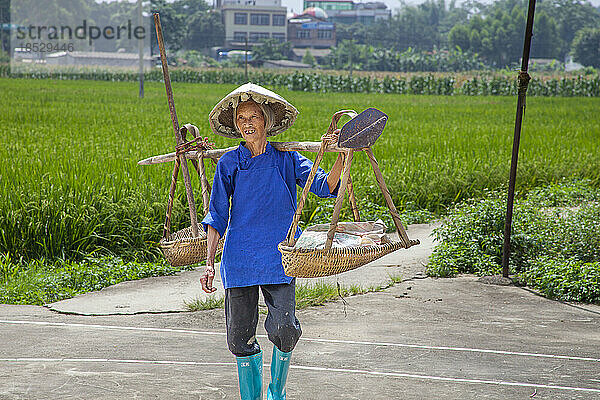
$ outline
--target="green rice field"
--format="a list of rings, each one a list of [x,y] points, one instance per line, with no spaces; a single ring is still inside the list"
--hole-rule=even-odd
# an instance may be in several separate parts
[[[132,82],[33,80],[0,78],[0,254],[10,254],[12,260],[48,259],[76,259],[92,253],[118,255],[125,258],[152,261],[159,254],[152,244],[160,239],[172,164],[138,166],[135,162],[149,156],[174,151],[174,137],[163,84],[147,82],[145,99],[137,99],[137,84]],[[426,210],[439,215],[451,204],[462,199],[481,196],[486,188],[500,188],[507,185],[516,105],[516,97],[422,96],[379,94],[326,94],[295,92],[273,88],[297,107],[300,113],[295,126],[274,139],[280,141],[304,140],[317,141],[326,130],[333,112],[350,107],[358,111],[375,106],[390,116],[383,134],[373,148],[398,209],[412,211]],[[600,98],[552,98],[532,97],[527,100],[519,162],[518,188],[522,191],[566,177],[588,178],[593,186],[600,186]],[[207,116],[213,105],[236,86],[174,83],[173,88],[180,123],[193,123],[220,148],[235,145],[236,141],[216,136],[210,132]],[[365,156],[358,154],[351,169],[359,206],[376,214],[384,203]],[[312,197],[305,210],[305,219],[326,218],[331,207]],[[179,201],[174,209],[175,229],[189,223],[182,183],[179,187]],[[197,176],[191,175],[199,204],[201,198]],[[335,156],[328,154],[323,162],[326,168],[333,163]],[[210,180],[215,168],[207,162]]]

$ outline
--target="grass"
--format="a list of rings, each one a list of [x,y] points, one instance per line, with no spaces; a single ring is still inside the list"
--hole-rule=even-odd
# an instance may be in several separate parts
[[[189,301],[184,301],[184,305],[187,311],[200,311],[213,309],[220,308],[224,308],[224,297],[210,296],[204,299],[197,298]]]
[[[135,164],[140,158],[172,151],[174,140],[163,86],[157,83],[146,84],[146,99],[137,99],[137,84],[87,81],[20,80],[0,79],[0,105],[4,111],[0,116],[0,157],[7,162],[0,163],[0,253],[8,252],[29,259],[79,258],[91,252],[109,252],[128,259],[155,260],[159,252],[150,244],[159,240],[172,164],[141,167]],[[341,108],[363,109],[375,105],[391,116],[385,131],[374,150],[397,207],[412,212],[423,210],[438,214],[455,201],[481,196],[486,188],[502,187],[508,179],[515,102],[513,98],[491,97],[461,97],[346,94],[342,96],[282,91],[281,94],[298,107],[300,115],[294,127],[275,139],[280,140],[317,140],[325,130],[332,113]],[[594,186],[600,185],[600,127],[598,113],[600,98],[535,98],[528,102],[521,147],[518,185],[524,190],[568,176],[589,178]],[[175,83],[174,90],[179,121],[194,123],[220,147],[234,145],[235,141],[209,134],[207,115],[214,104],[235,86]],[[359,153],[352,169],[359,205],[368,215],[381,214],[384,204],[366,158]],[[303,214],[304,223],[313,218],[328,219],[331,204],[310,198]],[[184,226],[189,221],[181,184],[174,211],[174,228]],[[322,163],[327,169],[335,159],[329,154]],[[195,179],[196,199],[201,198]],[[207,164],[209,177],[215,171]]]
[[[312,283],[296,284],[296,309],[303,309],[316,306],[321,306],[328,302],[334,301],[345,297],[374,292],[382,291],[402,281],[401,276],[390,276],[388,282],[380,286],[365,288],[359,285],[352,285],[348,286],[340,285],[335,285],[319,280]],[[183,303],[187,311],[200,311],[224,307],[224,297],[209,296],[205,299],[198,298]]]
[[[138,262],[151,271],[152,265],[143,263],[161,260],[160,253],[154,244],[160,239],[172,164],[140,167],[135,162],[149,156],[173,151],[174,140],[163,84],[152,82],[146,84],[145,99],[137,99],[137,83],[130,82],[33,80],[0,78],[0,85],[0,194],[0,254],[11,257],[11,274],[18,268],[20,279],[30,276],[32,286],[37,285],[34,271],[53,271],[56,263],[86,264],[86,258],[120,259],[123,263]],[[332,113],[345,107],[360,111],[370,106],[378,107],[390,116],[386,129],[373,148],[393,198],[405,223],[422,222],[443,214],[453,202],[484,196],[485,190],[502,188],[508,180],[515,100],[507,97],[423,96],[368,94],[320,94],[276,90],[299,109],[300,115],[295,125],[275,140],[318,140],[327,127]],[[559,181],[563,177],[587,178],[592,186],[600,187],[600,98],[529,98],[524,121],[519,162],[518,188],[522,194],[542,184]],[[237,142],[210,134],[207,116],[213,105],[236,86],[177,83],[173,85],[179,121],[194,123],[220,147],[232,146]],[[357,154],[351,171],[362,218],[369,219],[384,217],[388,225],[392,225],[366,156]],[[333,200],[324,201],[310,196],[302,215],[302,225],[329,221]],[[173,212],[173,231],[190,224],[183,187],[180,183]],[[199,210],[201,197],[197,178],[192,178]],[[322,162],[326,170],[333,164],[335,157],[329,153]],[[56,291],[67,294],[69,286],[66,279]],[[350,218],[350,211],[346,206],[342,211],[342,218]],[[207,163],[209,180],[215,168]]]

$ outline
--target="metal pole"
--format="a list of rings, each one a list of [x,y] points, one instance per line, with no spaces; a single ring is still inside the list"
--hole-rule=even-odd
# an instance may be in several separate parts
[[[248,33],[246,33],[245,40],[245,81],[248,82]]]
[[[509,273],[510,241],[516,178],[521,129],[523,113],[526,105],[526,96],[527,86],[531,76],[527,73],[531,43],[531,39],[533,35],[533,25],[536,0],[529,0],[528,12],[521,69],[519,73],[519,85],[513,144],[507,203],[507,207],[504,231],[503,258],[502,259],[502,272],[504,277],[508,277]]]
[[[349,76],[352,77],[353,59],[354,41],[353,37],[353,33],[351,33],[351,42],[350,46],[351,46],[350,50],[349,59]]]
[[[144,61],[143,57],[144,49],[144,44],[143,39],[138,39],[138,45],[139,67],[139,98],[144,98]],[[138,0],[138,26],[143,26],[142,4],[142,0]]]
[[[0,52],[3,52],[4,50],[4,22],[3,9],[4,8],[0,7]]]

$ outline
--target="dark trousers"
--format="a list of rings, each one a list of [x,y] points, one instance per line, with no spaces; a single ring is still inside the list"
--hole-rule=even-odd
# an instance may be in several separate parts
[[[260,352],[260,347],[255,337],[258,320],[258,314],[259,286],[230,288],[225,290],[225,311],[226,317],[227,339],[229,349],[235,356],[242,357],[253,355]],[[268,314],[264,325],[270,341],[282,352],[289,352],[293,350],[302,333],[300,324],[295,315],[295,279],[289,284],[260,285],[268,310]]]

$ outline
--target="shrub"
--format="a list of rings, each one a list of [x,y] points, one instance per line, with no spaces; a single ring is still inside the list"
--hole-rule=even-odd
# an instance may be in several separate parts
[[[554,298],[590,302],[600,302],[599,278],[600,274],[600,206],[600,191],[582,181],[550,185],[531,192],[528,198],[518,199],[515,203],[511,239],[510,272],[517,275],[529,285]],[[427,272],[432,276],[449,277],[462,273],[473,273],[479,275],[500,274],[501,268],[506,195],[502,192],[489,192],[482,201],[469,200],[458,205],[447,216],[446,223],[435,231],[435,237],[438,242],[430,259]]]
[[[87,258],[80,262],[66,261],[57,261],[53,263],[48,263],[41,259],[26,263],[18,260],[12,260],[9,254],[0,256],[0,304],[32,304],[41,305],[72,297],[78,294],[98,290],[123,281],[140,279],[152,276],[171,275],[182,270],[191,269],[191,267],[172,267],[164,261],[149,263],[142,263],[134,261],[127,262],[115,257]]]

